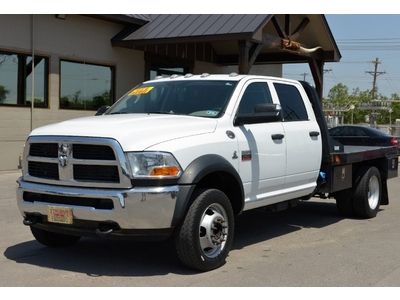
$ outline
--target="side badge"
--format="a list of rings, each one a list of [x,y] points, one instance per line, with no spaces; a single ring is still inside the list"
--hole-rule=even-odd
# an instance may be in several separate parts
[[[238,159],[237,151],[234,151],[233,154],[232,159]]]
[[[250,150],[246,150],[248,151],[242,151],[242,161],[250,161],[252,159],[252,155]]]

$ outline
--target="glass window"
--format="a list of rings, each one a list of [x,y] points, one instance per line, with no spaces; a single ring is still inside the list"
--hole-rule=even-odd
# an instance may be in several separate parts
[[[275,83],[274,82],[274,86],[278,95],[282,107],[283,117],[283,121],[299,121],[308,120],[307,112],[303,102],[303,99],[300,94],[298,90],[295,86],[289,84]]]
[[[35,93],[34,100],[35,106],[40,107],[47,107],[47,80],[46,82],[47,74],[47,64],[46,60],[40,57],[35,57],[34,68],[35,73],[34,76],[35,80],[34,81],[34,95]],[[30,103],[32,96],[32,57],[28,56],[25,63],[26,68],[25,75],[26,79],[25,80],[25,102]]]
[[[69,109],[95,110],[104,105],[112,105],[114,97],[113,94],[114,89],[113,82],[113,67],[66,61],[61,61],[60,80],[60,108]]]
[[[272,103],[272,99],[267,83],[257,82],[255,83],[251,83],[246,89],[243,95],[239,106],[238,113],[241,114],[254,114],[256,105],[261,104],[268,103]]]
[[[0,104],[17,104],[18,90],[18,56],[13,54],[7,55],[9,54],[0,54]]]
[[[48,105],[47,95],[48,65],[48,59],[40,56],[35,56],[35,61],[32,65],[32,56],[27,55],[8,53],[0,53],[0,104],[9,105],[30,106],[32,95],[32,68],[34,69],[35,75],[34,89],[35,93],[34,97],[35,101],[35,107],[47,107]]]
[[[337,127],[330,129],[329,132],[331,136],[338,136],[343,135],[343,128],[341,127]]]
[[[366,135],[363,129],[355,127],[348,127],[350,137],[351,136],[366,136]]]
[[[202,80],[175,80],[171,81],[150,82],[136,87],[130,91],[124,96],[107,111],[107,114],[121,114],[132,113],[188,115],[199,117],[217,118],[221,116],[238,82],[232,81]]]

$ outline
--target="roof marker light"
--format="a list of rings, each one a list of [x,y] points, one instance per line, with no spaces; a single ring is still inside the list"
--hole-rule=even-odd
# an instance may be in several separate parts
[[[203,73],[199,76],[202,78],[210,76],[210,74],[208,73]]]
[[[161,79],[164,77],[161,75],[155,77],[156,80]]]
[[[194,75],[190,73],[186,73],[188,74],[185,74],[184,78],[189,78],[193,76]]]
[[[233,72],[229,74],[229,77],[233,77],[238,76],[238,73],[234,72]]]

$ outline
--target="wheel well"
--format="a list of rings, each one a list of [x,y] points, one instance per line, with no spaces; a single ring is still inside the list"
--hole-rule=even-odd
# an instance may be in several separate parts
[[[240,188],[241,182],[238,182],[235,177],[226,172],[214,172],[207,175],[203,178],[199,182],[196,187],[196,189],[212,188],[218,189],[225,193],[229,199],[232,205],[233,210],[236,215],[242,211],[243,207],[243,200],[242,192]]]

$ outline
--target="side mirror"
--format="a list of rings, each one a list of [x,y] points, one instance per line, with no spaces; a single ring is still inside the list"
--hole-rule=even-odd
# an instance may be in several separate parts
[[[102,115],[110,108],[110,106],[104,105],[105,106],[101,106],[97,111],[95,115],[95,116]]]
[[[264,123],[281,121],[281,106],[278,104],[257,104],[254,109],[254,113],[250,114],[240,114],[236,116],[234,123],[235,126],[238,126],[248,124]]]

